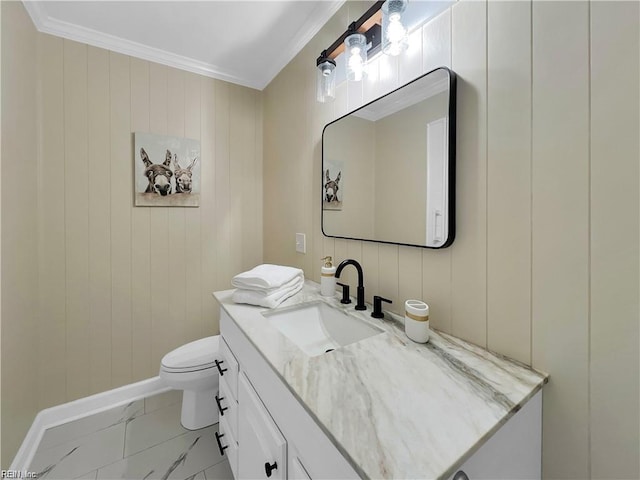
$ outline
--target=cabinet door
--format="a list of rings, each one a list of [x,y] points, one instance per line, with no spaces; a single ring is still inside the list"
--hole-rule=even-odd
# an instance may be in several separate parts
[[[286,480],[286,441],[277,427],[244,373],[240,373],[238,387],[238,442],[239,450],[238,462],[239,479],[255,479]]]
[[[541,479],[542,403],[542,392],[538,392],[521,410],[512,417],[478,450],[460,467],[450,480],[512,480],[516,479],[537,480]]]

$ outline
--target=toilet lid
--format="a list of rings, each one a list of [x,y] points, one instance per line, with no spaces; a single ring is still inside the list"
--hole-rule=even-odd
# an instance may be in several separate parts
[[[170,352],[163,357],[161,364],[163,368],[175,371],[179,370],[183,371],[186,370],[203,369],[213,366],[217,352],[218,354],[219,336],[211,336],[184,345]]]

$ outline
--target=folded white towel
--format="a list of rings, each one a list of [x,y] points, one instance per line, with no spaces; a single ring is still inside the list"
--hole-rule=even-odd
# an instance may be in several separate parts
[[[236,289],[232,296],[233,301],[236,303],[250,304],[270,308],[275,308],[286,299],[299,292],[302,288],[304,284],[304,279],[300,277],[296,277],[280,288],[267,292],[263,292],[256,290]]]
[[[304,274],[301,269],[292,267],[267,264],[262,264],[246,272],[240,273],[233,278],[231,283],[234,287],[249,290],[256,290],[265,292],[269,291],[273,292],[288,283],[297,278],[304,280]]]

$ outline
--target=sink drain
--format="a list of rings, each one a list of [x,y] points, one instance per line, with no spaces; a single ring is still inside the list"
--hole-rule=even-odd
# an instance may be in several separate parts
[[[328,353],[335,350],[336,349],[330,348],[326,350],[325,349],[325,353]]]

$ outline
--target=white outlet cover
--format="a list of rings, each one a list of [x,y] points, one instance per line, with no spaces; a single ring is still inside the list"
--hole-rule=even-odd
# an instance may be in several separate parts
[[[296,252],[306,254],[306,235],[303,233],[296,233]]]

